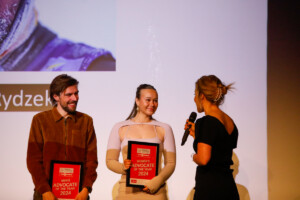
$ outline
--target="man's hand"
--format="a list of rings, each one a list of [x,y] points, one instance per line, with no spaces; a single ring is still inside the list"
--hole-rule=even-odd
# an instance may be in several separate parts
[[[83,188],[80,193],[78,193],[75,199],[76,200],[87,200],[88,196],[89,193],[87,188]]]
[[[51,191],[49,191],[42,194],[42,199],[45,200],[56,200],[57,199]]]

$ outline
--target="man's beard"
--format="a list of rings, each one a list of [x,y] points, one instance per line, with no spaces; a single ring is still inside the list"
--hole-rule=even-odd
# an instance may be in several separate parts
[[[67,106],[61,106],[63,110],[67,112],[69,114],[75,114],[76,112],[77,102],[72,102],[70,103],[75,103],[76,105],[75,109],[74,110],[70,110],[68,107],[69,102],[68,104],[67,102]]]

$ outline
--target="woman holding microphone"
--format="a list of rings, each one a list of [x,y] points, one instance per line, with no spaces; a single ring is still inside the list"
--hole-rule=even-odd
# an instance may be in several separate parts
[[[227,85],[223,84],[219,78],[214,75],[209,75],[207,76],[203,76],[195,83],[195,95],[194,100],[197,107],[197,111],[200,113],[204,112],[205,116],[197,120],[195,124],[187,120],[185,127],[186,130],[190,126],[190,134],[194,139],[193,147],[196,153],[193,156],[193,161],[197,164],[194,200],[235,200],[239,199],[239,195],[237,189],[230,167],[233,163],[232,158],[233,149],[237,147],[238,134],[238,130],[233,120],[218,107],[223,103],[227,91],[232,90],[232,84]]]

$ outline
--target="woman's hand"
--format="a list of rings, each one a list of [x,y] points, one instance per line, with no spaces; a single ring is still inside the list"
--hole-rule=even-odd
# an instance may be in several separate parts
[[[189,129],[189,133],[195,140],[195,124],[191,122],[187,119],[184,130]]]
[[[131,166],[132,164],[131,160],[127,159],[125,159],[124,162],[124,170],[128,170]]]
[[[150,193],[150,189],[146,186],[144,186],[143,191],[147,193]]]

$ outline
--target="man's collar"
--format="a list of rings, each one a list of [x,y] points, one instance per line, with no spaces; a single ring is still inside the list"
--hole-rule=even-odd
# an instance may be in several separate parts
[[[54,108],[53,106],[52,112],[55,122],[57,122],[64,118],[58,111],[56,105]],[[70,114],[66,117],[70,117],[75,123],[76,121],[76,111],[75,114]]]

